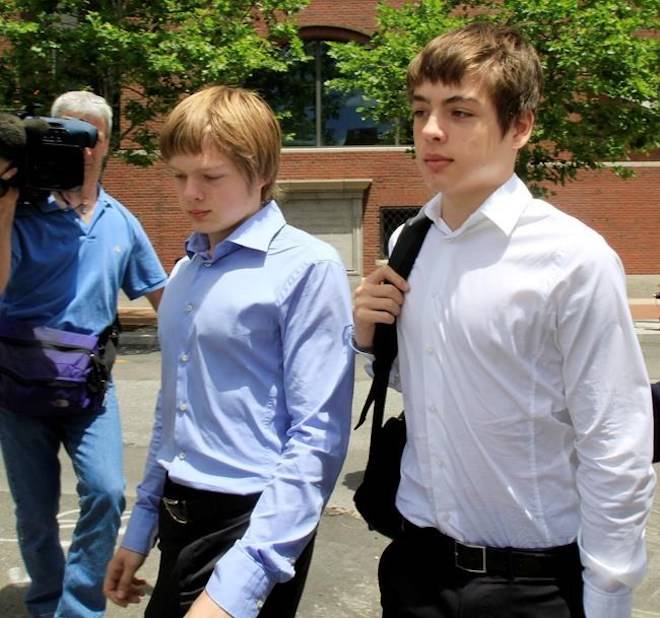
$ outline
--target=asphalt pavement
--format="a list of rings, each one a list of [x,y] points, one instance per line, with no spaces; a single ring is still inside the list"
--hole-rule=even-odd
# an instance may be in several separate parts
[[[348,456],[321,523],[311,570],[298,614],[299,618],[375,618],[380,616],[376,578],[378,559],[387,542],[385,538],[368,530],[353,508],[352,495],[361,478],[368,450],[369,429],[365,426],[353,434]],[[114,371],[122,413],[128,505],[124,520],[128,518],[135,494],[135,487],[141,476],[149,440],[154,403],[159,383],[160,354],[155,349],[153,329],[146,327],[124,333],[125,352],[119,357]],[[11,500],[8,492],[4,470],[0,462],[0,618],[27,618],[20,599],[25,588],[25,575],[17,546]],[[660,618],[660,490],[647,531],[647,543],[650,560],[648,577],[636,592],[633,618]],[[77,515],[75,480],[68,458],[64,455],[61,505],[59,518],[63,545],[67,547]],[[660,322],[650,316],[637,322],[638,333],[651,378],[660,381]],[[354,415],[356,419],[370,384],[359,362],[356,371]],[[137,606],[123,609],[108,605],[108,618],[133,618],[143,615],[143,607]],[[143,567],[142,574],[152,584],[155,580],[158,552],[154,551]],[[394,393],[388,396],[388,413],[399,413],[401,399]]]

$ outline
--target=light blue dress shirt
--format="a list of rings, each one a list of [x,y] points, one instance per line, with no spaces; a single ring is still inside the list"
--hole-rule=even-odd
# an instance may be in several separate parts
[[[118,290],[122,288],[129,298],[133,299],[165,286],[166,274],[140,223],[121,203],[100,188],[92,220],[87,224],[72,210],[62,210],[51,197],[38,205],[18,206],[12,229],[12,268],[10,280],[4,294],[0,299],[0,316],[76,332],[99,334],[114,321],[117,310]]]
[[[193,233],[187,244],[188,256],[178,263],[169,280],[159,310],[159,332],[162,355],[162,384],[145,474],[122,547],[147,554],[157,527],[158,507],[166,474],[177,483],[195,488],[241,495],[262,492],[245,535],[217,563],[206,592],[235,618],[254,617],[273,586],[294,576],[293,565],[315,530],[345,458],[349,438],[353,381],[353,352],[350,346],[351,302],[345,268],[333,247],[287,224],[276,203],[271,201],[214,248],[209,257],[207,236]]]

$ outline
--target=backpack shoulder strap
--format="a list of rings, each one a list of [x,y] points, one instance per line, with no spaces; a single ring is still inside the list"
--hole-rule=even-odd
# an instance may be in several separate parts
[[[382,426],[385,401],[391,367],[398,352],[396,322],[392,324],[376,324],[373,345],[375,359],[373,367],[374,375],[369,393],[363,407],[356,429],[364,422],[372,403],[374,403],[374,415],[372,427],[372,439],[376,430]],[[394,247],[388,263],[396,272],[404,278],[408,278],[432,222],[426,215],[412,218],[407,221]]]

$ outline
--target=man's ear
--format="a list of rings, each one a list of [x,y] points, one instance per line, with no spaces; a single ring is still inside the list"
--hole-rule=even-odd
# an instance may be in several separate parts
[[[513,144],[514,148],[519,149],[526,145],[531,136],[534,125],[535,117],[532,111],[526,111],[521,113],[513,123],[511,128]]]

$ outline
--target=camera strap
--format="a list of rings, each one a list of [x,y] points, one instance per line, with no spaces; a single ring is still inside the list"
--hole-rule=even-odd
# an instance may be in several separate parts
[[[53,196],[58,205],[60,204],[60,201],[64,203],[66,207],[65,209],[68,210],[77,211],[79,214],[86,215],[90,208],[90,204],[84,200],[79,204],[75,206],[67,199],[63,192],[59,191],[57,192],[53,192]]]

